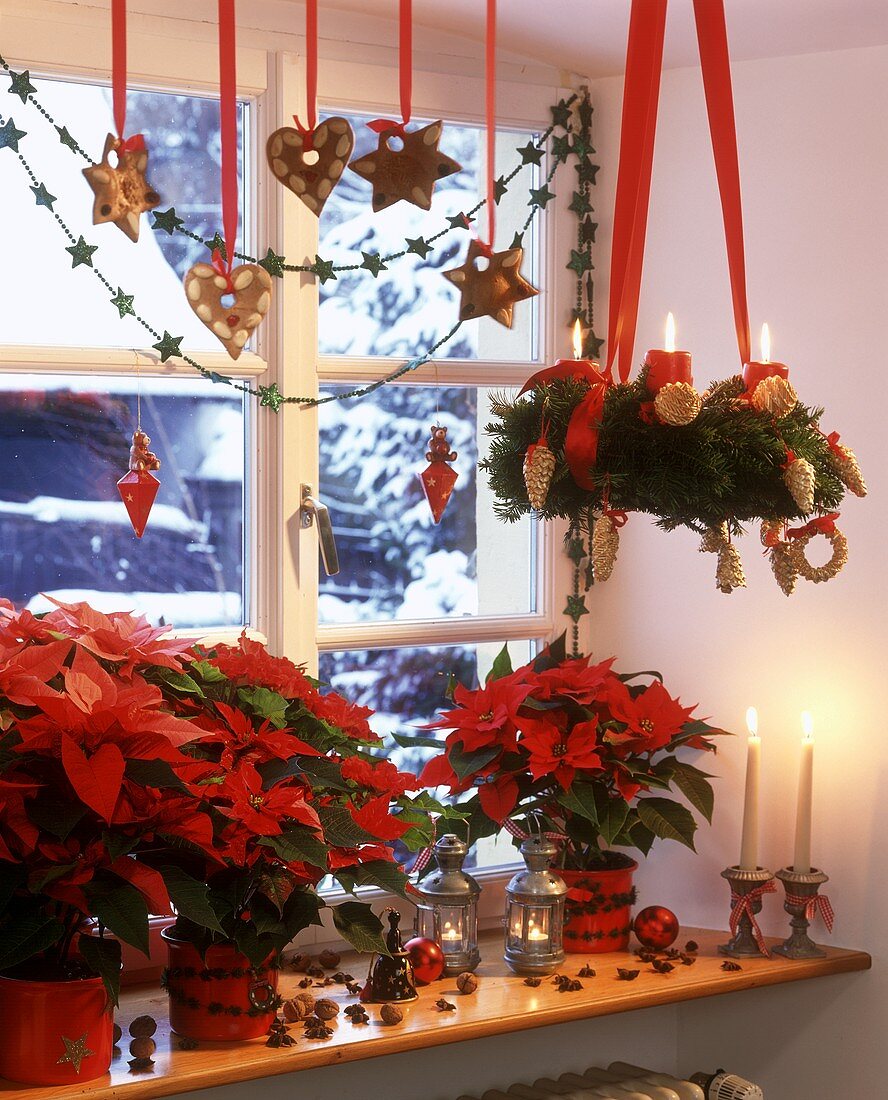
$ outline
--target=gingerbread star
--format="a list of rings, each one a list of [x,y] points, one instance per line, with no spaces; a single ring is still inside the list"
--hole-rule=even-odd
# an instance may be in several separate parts
[[[152,210],[161,203],[160,196],[150,186],[145,177],[148,161],[148,153],[140,134],[125,144],[112,134],[107,134],[102,161],[82,171],[94,193],[93,224],[113,222],[134,242],[138,240],[141,213]],[[108,156],[113,150],[117,155],[117,166],[112,166]],[[125,148],[132,142],[133,147]]]
[[[488,315],[509,329],[512,325],[514,303],[533,297],[539,293],[520,273],[524,249],[517,247],[493,253],[488,257],[485,249],[476,239],[470,242],[466,260],[462,266],[443,272],[444,277],[460,289],[461,296],[459,314],[460,321]],[[476,261],[482,257],[489,261],[482,269]]]
[[[349,167],[373,185],[372,208],[377,213],[401,200],[407,201],[425,210],[430,209],[435,182],[461,170],[461,164],[437,150],[443,127],[440,120],[416,131],[399,133],[392,129],[380,132],[377,150],[353,161]],[[403,141],[403,148],[394,149],[389,142],[398,137]]]

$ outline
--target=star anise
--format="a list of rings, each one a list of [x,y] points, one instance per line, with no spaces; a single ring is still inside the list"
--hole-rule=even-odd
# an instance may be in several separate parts
[[[621,968],[617,968],[617,980],[631,981],[638,977],[640,971],[636,970]]]

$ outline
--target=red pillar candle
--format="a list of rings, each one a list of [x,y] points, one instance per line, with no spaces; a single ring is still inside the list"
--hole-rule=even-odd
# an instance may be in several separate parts
[[[573,346],[574,358],[570,359],[559,358],[552,366],[544,368],[530,377],[519,392],[519,396],[531,390],[536,385],[541,385],[551,381],[568,378],[585,379],[592,383],[605,383],[605,379],[597,364],[591,360],[582,358],[582,329],[579,319],[575,322],[573,333]]]
[[[760,381],[767,377],[776,376],[788,379],[789,368],[785,363],[770,361],[770,336],[768,326],[766,322],[762,327],[761,334],[761,360],[745,363],[743,370],[743,377],[747,391],[752,391]]]
[[[667,315],[665,349],[652,349],[647,352],[644,359],[644,365],[648,368],[647,385],[651,392],[656,393],[666,384],[672,382],[684,382],[692,386],[691,355],[688,351],[675,351],[675,324],[672,312]]]

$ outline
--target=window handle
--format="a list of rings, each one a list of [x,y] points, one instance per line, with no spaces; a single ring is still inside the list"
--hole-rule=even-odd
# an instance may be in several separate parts
[[[302,528],[310,528],[317,519],[319,546],[323,565],[327,576],[333,576],[339,573],[340,569],[334,534],[329,510],[323,502],[312,495],[312,487],[304,483],[301,488],[301,506],[300,511]]]

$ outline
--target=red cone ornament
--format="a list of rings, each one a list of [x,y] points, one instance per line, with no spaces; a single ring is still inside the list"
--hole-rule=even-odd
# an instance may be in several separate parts
[[[429,448],[425,456],[430,465],[418,475],[421,481],[424,493],[432,513],[435,525],[439,523],[453,490],[458,474],[448,464],[457,458],[457,452],[450,450],[450,444],[447,439],[447,428],[435,425],[431,429],[431,437],[428,444]]]
[[[680,928],[676,915],[666,907],[656,906],[648,906],[636,915],[633,926],[636,937],[644,947],[658,951],[665,950],[673,944],[678,936]]]
[[[156,455],[149,450],[150,438],[141,429],[137,429],[133,434],[129,463],[129,472],[117,482],[118,491],[127,511],[136,536],[141,538],[160,485],[159,481],[151,471],[158,470],[161,464]]]
[[[428,984],[440,978],[443,973],[445,965],[445,958],[442,948],[436,941],[426,937],[414,937],[405,944],[405,949],[409,955],[415,979],[417,984]]]

